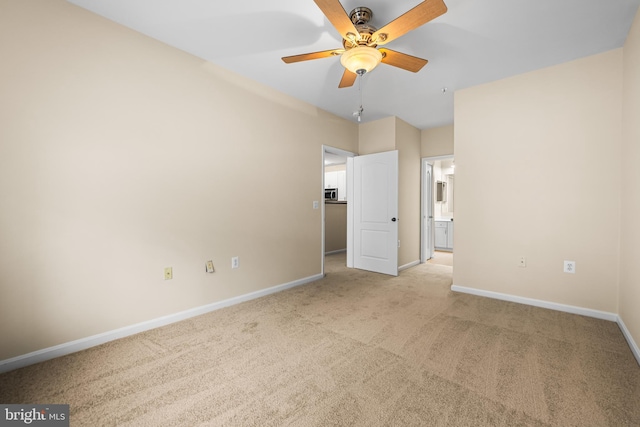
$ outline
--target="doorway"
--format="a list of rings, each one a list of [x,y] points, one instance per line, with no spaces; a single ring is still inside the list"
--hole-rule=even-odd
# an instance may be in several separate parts
[[[422,158],[421,227],[421,264],[431,260],[437,262],[434,257],[439,257],[449,264],[452,258],[453,248],[454,221],[454,211],[455,163],[453,155]]]
[[[322,171],[321,214],[322,218],[321,255],[321,274],[325,275],[325,256],[342,252],[346,252],[346,246],[347,233],[346,226],[347,222],[346,213],[347,202],[346,197],[346,168],[347,158],[356,156],[357,154],[323,144],[322,149]],[[335,200],[325,200],[325,191],[328,187],[337,190]]]
[[[344,249],[330,251],[334,253],[346,250],[346,266],[397,276],[398,272],[397,262],[398,226],[397,222],[398,200],[398,150],[360,156],[350,152],[323,145],[322,150],[323,171],[322,180],[322,195],[335,193],[325,189],[329,178],[326,172],[333,160],[334,165],[343,159],[346,161],[344,191],[337,190],[338,195],[346,193],[346,200],[323,200],[321,204],[322,231],[321,274],[325,274],[325,257],[327,253],[327,236],[333,231],[329,222],[330,212],[345,209],[341,218],[344,224],[344,230],[340,233]]]

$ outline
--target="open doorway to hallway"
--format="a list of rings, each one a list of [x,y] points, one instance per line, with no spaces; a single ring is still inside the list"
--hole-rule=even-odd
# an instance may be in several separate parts
[[[340,253],[346,252],[347,248],[347,195],[346,164],[348,156],[353,158],[356,154],[328,146],[323,146],[323,154],[322,159],[323,163],[322,174],[323,191],[322,216],[322,274],[325,274],[326,264],[325,256]]]
[[[448,265],[453,265],[454,206],[455,172],[455,164],[454,157],[450,155],[422,159],[422,203],[421,246],[421,262],[424,263],[433,260],[433,263]]]

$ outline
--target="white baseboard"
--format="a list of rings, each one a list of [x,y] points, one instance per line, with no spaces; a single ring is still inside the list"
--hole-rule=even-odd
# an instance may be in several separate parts
[[[640,349],[637,344],[634,340],[630,332],[627,328],[622,319],[618,316],[617,322],[627,342],[639,365],[640,365]]]
[[[451,290],[453,291],[501,300],[513,302],[565,312],[575,314],[616,322],[620,328],[636,360],[640,365],[640,350],[623,321],[618,314],[568,305],[523,297],[466,287],[456,285],[452,285]]]
[[[450,287],[453,291],[491,298],[544,308],[601,319],[616,322],[618,318],[617,314],[558,303],[517,296],[495,292],[453,285]]]
[[[416,260],[412,262],[399,267],[398,266],[398,271],[402,271],[412,267],[416,266],[420,264],[420,260]]]
[[[39,350],[12,358],[0,361],[0,373],[6,372],[69,354],[142,332],[177,322],[230,306],[302,285],[321,279],[323,275],[319,274],[294,281],[209,304],[125,327]]]

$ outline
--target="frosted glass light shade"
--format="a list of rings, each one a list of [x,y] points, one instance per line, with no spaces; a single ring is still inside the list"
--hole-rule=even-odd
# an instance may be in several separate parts
[[[343,53],[341,57],[341,62],[344,67],[350,71],[357,74],[363,74],[357,72],[360,70],[364,70],[364,72],[369,72],[381,62],[382,58],[381,52],[374,48],[366,46],[357,46]]]

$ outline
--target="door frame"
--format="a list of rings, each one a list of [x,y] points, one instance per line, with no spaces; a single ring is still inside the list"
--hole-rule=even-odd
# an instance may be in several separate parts
[[[422,159],[421,180],[421,240],[420,262],[424,263],[431,258],[434,251],[434,241],[433,218],[434,207],[433,196],[433,162],[426,159]]]
[[[454,154],[438,156],[421,158],[421,211],[420,250],[420,262],[424,263],[430,258],[427,258],[428,250],[427,245],[429,244],[434,245],[434,227],[431,227],[432,231],[431,236],[427,236],[426,229],[426,222],[429,208],[433,209],[434,205],[432,188],[427,188],[425,184],[427,167],[428,165],[433,168],[434,162],[438,160],[446,160],[454,158]],[[433,187],[433,171],[431,177],[431,187]]]
[[[358,154],[327,145],[322,145],[321,168],[321,188],[320,197],[321,219],[321,275],[325,276],[325,220],[326,222],[325,211],[324,193],[325,185],[325,154],[327,153],[347,158],[358,156]],[[349,190],[350,183],[347,180],[347,194]]]

